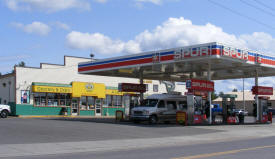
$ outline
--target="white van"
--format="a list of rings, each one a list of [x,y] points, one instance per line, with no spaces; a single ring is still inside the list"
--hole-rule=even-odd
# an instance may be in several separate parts
[[[187,97],[185,96],[180,95],[160,94],[154,94],[152,95],[147,97],[147,99],[143,100],[139,106],[132,109],[130,117],[132,121],[136,122],[145,121],[149,121],[149,123],[154,124],[155,124],[161,121],[168,122],[176,121],[176,113],[178,110],[187,111]]]

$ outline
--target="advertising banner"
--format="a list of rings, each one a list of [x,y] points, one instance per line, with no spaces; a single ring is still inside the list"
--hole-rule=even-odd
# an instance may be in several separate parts
[[[273,95],[273,87],[269,87],[259,86],[253,86],[252,89],[252,93],[255,95]]]
[[[126,92],[138,92],[143,93],[147,91],[146,86],[146,84],[141,84],[125,83],[120,83],[118,87],[119,87],[119,91]]]
[[[72,82],[72,89],[73,89],[72,93],[72,97],[90,96],[94,96],[98,98],[105,98],[106,96],[105,85],[100,83],[94,83],[78,82]]]
[[[198,90],[202,91],[213,92],[214,90],[214,82],[210,81],[203,80],[193,79],[189,79],[191,80],[187,80],[186,83],[186,88],[189,90]]]
[[[21,93],[21,103],[24,104],[29,104],[30,102],[30,91],[28,90],[22,90]]]

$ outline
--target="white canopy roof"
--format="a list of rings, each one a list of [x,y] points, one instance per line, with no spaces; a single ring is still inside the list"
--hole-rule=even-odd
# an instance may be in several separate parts
[[[134,78],[140,78],[141,76],[145,79],[150,79],[170,81],[184,81],[191,78],[202,79],[207,79],[207,75],[208,67],[211,67],[211,79],[214,80],[235,79],[240,78],[248,78],[255,77],[255,70],[258,70],[258,77],[275,76],[275,57],[267,56],[257,52],[233,47],[219,43],[215,42],[176,48],[164,50],[154,51],[130,55],[104,59],[95,61],[80,63],[78,67],[79,74],[89,74],[107,76],[127,77]]]

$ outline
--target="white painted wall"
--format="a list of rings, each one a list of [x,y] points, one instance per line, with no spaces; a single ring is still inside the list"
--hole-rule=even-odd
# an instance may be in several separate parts
[[[0,94],[1,102],[0,104],[4,104],[4,102],[5,100],[7,105],[10,102],[15,102],[15,76],[11,74],[10,75],[6,75],[0,76]]]
[[[125,82],[130,83],[139,83],[139,79],[126,78],[112,77],[99,76],[91,75],[86,75],[78,74],[78,63],[83,62],[89,61],[91,59],[84,58],[65,56],[65,66],[45,64],[41,64],[41,68],[16,67],[16,78],[17,82],[16,85],[17,90],[16,94],[17,100],[17,104],[20,104],[21,90],[32,90],[31,86],[32,82],[36,82],[55,83],[69,84],[73,81],[88,82],[99,83],[103,83],[107,86],[117,87],[119,83]],[[159,81],[152,81],[152,84],[149,84],[149,91],[145,93],[152,94],[157,92],[153,92],[153,84],[159,85],[159,93],[166,93],[166,89],[164,84],[160,85]],[[185,92],[185,86],[181,85],[176,85],[176,91]],[[32,105],[33,102],[33,98],[32,95],[30,101]]]

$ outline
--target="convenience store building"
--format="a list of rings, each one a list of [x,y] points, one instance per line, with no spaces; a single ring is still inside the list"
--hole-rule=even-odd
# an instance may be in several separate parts
[[[78,63],[83,62],[88,62],[94,59],[89,58],[85,58],[68,56],[64,56],[64,65],[41,63],[39,67],[20,67],[16,66],[13,73],[0,76],[0,104],[10,104],[12,111],[12,115],[65,115],[63,114],[82,116],[113,116],[116,110],[128,111],[131,106],[137,104],[138,94],[131,92],[120,92],[118,89],[118,83],[139,83],[139,79],[115,77],[107,77],[95,75],[83,75],[78,73]],[[167,93],[165,84],[157,80],[144,80],[144,84],[147,84],[147,90],[144,95],[149,95],[155,93]],[[175,91],[181,92],[185,92],[185,85],[176,85]]]

